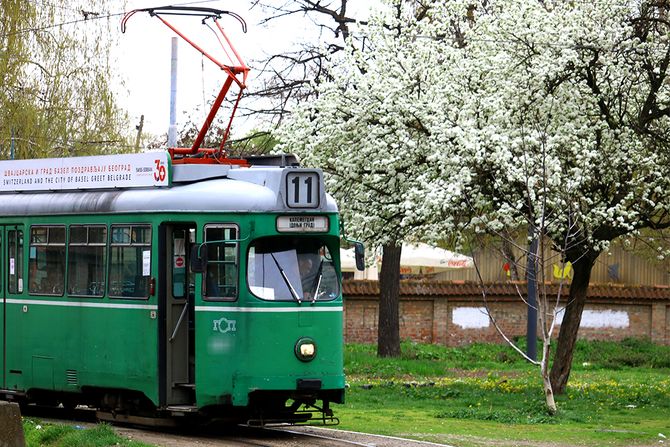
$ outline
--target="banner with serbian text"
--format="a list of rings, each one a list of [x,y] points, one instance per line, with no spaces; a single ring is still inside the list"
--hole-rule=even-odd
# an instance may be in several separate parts
[[[155,187],[170,186],[170,164],[167,152],[149,152],[143,153],[61,158],[0,161],[0,191],[38,191]]]

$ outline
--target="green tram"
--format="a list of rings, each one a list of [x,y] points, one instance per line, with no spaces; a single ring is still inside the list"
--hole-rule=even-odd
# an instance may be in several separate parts
[[[336,422],[329,404],[344,402],[341,272],[339,266],[339,223],[336,203],[325,192],[321,170],[298,168],[292,156],[260,157],[231,164],[177,164],[166,151],[139,154],[0,162],[0,339],[1,353],[0,399],[70,407],[83,404],[97,408],[101,418],[126,421],[194,415],[254,423],[318,420]]]

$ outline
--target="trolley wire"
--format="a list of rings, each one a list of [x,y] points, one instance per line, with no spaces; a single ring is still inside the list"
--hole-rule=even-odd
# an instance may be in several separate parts
[[[0,38],[5,38],[22,34],[42,31],[80,23],[91,22],[95,20],[108,19],[125,15],[128,11],[110,13],[106,13],[90,11],[86,11],[78,9],[61,7],[61,8],[82,14],[86,17],[48,25],[26,28],[7,33],[0,35]],[[185,6],[189,5],[210,3],[221,0],[201,0],[197,1],[194,1],[178,3],[170,6]],[[58,7],[57,6],[47,2],[42,2],[43,4],[47,4]]]
[[[21,34],[41,31],[81,23],[89,22],[96,20],[107,19],[125,15],[128,11],[117,12],[113,13],[104,13],[60,6],[53,3],[42,0],[32,0],[31,3],[40,3],[63,9],[68,10],[84,15],[84,18],[75,19],[54,24],[37,27],[26,28],[8,33],[1,34],[0,38],[4,38]],[[465,41],[496,44],[518,44],[521,40],[534,45],[558,49],[576,49],[578,50],[589,49],[589,45],[575,45],[545,42],[536,42],[523,39],[513,39],[504,37],[498,38],[488,38],[490,39],[466,37]],[[173,4],[172,6],[186,6],[190,5],[212,3],[221,0],[198,0]],[[415,39],[441,40],[445,38],[436,38],[435,36],[423,35],[415,35]],[[354,37],[363,38],[368,36],[364,33],[354,31],[350,34]],[[576,0],[575,3],[591,4],[591,0]],[[665,42],[658,47],[665,47]]]

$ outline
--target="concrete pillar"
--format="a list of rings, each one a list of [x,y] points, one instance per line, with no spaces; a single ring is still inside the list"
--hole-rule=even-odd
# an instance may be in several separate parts
[[[448,341],[447,337],[448,313],[448,298],[437,296],[433,298],[433,316],[432,339],[432,344],[447,345]]]
[[[670,341],[666,339],[666,325],[667,317],[666,315],[668,307],[665,302],[652,304],[651,315],[651,324],[650,337],[652,342],[662,344],[668,344]]]
[[[25,447],[25,442],[22,424],[22,421],[19,404],[0,401],[0,446],[5,447]]]

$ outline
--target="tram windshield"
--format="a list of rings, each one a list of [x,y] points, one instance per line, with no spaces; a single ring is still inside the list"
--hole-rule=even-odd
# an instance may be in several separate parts
[[[340,290],[338,278],[333,259],[327,246],[321,240],[304,238],[269,237],[257,240],[250,246],[247,268],[247,276],[251,292],[258,297],[265,300],[308,302],[334,300],[339,294]]]

